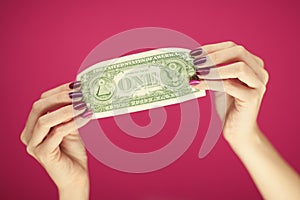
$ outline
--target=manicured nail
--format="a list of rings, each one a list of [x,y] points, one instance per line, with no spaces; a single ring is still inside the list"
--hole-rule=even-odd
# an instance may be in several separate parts
[[[205,57],[200,57],[202,58],[198,58],[193,61],[193,64],[196,66],[200,65],[206,62],[207,58]]]
[[[71,89],[76,89],[81,87],[81,81],[76,81],[71,83],[70,82],[69,87]]]
[[[81,98],[83,96],[81,92],[71,92],[70,91],[69,96],[71,99]]]
[[[76,110],[82,110],[87,108],[87,106],[85,102],[74,102],[73,104],[73,108]]]
[[[203,52],[204,51],[200,48],[197,49],[193,50],[190,52],[190,54],[193,58],[194,57],[201,55]]]
[[[196,70],[196,72],[197,75],[203,75],[201,76],[208,75],[210,72],[210,68],[204,68],[200,69],[202,68]]]
[[[201,82],[198,80],[190,80],[189,83],[191,85],[197,85]]]
[[[88,110],[84,112],[81,116],[83,118],[88,118],[92,116],[93,114],[92,110],[88,109]]]

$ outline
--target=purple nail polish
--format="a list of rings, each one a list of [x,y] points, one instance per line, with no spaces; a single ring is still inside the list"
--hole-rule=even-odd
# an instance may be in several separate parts
[[[203,52],[204,51],[200,48],[197,49],[193,50],[190,52],[191,57],[192,56],[193,57],[201,55]]]
[[[70,83],[69,86],[70,89],[76,89],[81,87],[81,82],[80,81],[77,81]]]
[[[191,85],[198,85],[200,82],[200,80],[190,80],[189,83]]]
[[[201,69],[202,68],[196,70],[196,74],[201,76],[208,75],[210,72],[210,68],[203,68]]]
[[[193,63],[195,66],[200,65],[206,62],[207,58],[205,57],[200,57],[202,58],[198,58],[193,61]]]
[[[81,98],[83,96],[81,92],[71,92],[70,91],[69,96],[71,99]]]
[[[81,116],[83,118],[88,118],[92,116],[93,114],[92,110],[88,109],[88,110],[84,112]]]
[[[76,110],[82,110],[86,108],[87,108],[87,106],[85,102],[74,102],[73,104],[73,108]]]

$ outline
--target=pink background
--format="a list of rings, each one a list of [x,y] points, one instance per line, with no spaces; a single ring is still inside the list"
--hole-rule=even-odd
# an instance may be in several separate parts
[[[55,186],[39,164],[26,154],[25,147],[21,144],[19,137],[33,102],[39,98],[41,92],[60,84],[74,79],[81,63],[88,53],[100,42],[113,35],[131,28],[150,26],[158,26],[177,30],[190,36],[202,44],[231,40],[241,44],[264,59],[270,75],[270,80],[259,118],[262,129],[287,161],[300,173],[298,118],[299,106],[298,91],[300,66],[298,66],[299,50],[298,46],[300,31],[298,19],[300,6],[298,1],[266,1],[254,0],[246,2],[237,0],[225,1],[126,1],[118,1],[111,0],[106,2],[96,1],[83,2],[77,1],[50,1],[53,3],[44,3],[40,1],[0,1],[1,47],[1,82],[2,90],[1,109],[3,113],[1,120],[2,131],[1,148],[1,186],[0,199],[55,199],[57,195]],[[89,166],[91,178],[91,199],[157,199],[190,199],[262,199],[243,166],[222,138],[218,142],[212,152],[205,158],[200,160],[197,155],[208,125],[209,115],[209,98],[199,99],[202,117],[199,132],[193,144],[183,156],[170,166],[159,171],[146,174],[128,174],[109,169],[89,155]],[[124,148],[137,151],[147,151],[159,148],[172,139],[172,129],[177,130],[172,124],[167,127],[166,136],[159,135],[156,142],[151,141],[144,146],[135,141],[124,144],[125,137],[117,128],[113,128],[110,137],[115,143]],[[138,124],[148,124],[147,112],[141,112],[133,115]],[[177,106],[169,106],[166,111],[176,112]],[[109,124],[111,119],[106,119]]]

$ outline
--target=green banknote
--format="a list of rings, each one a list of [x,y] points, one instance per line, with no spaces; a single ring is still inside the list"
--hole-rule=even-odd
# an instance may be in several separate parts
[[[195,69],[191,58],[189,54],[190,50],[181,48],[163,48],[130,55],[100,62],[94,65],[89,67],[80,73],[76,78],[82,82],[82,87],[83,99],[94,113],[94,118],[101,118],[140,111],[169,105],[179,103],[200,97],[205,96],[205,91],[196,90],[189,86],[189,77],[195,74]]]

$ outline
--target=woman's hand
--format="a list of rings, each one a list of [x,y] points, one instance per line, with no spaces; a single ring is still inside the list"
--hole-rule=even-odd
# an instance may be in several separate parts
[[[262,99],[266,89],[266,85],[268,81],[268,74],[264,67],[262,59],[252,54],[243,47],[231,42],[224,42],[222,43],[214,44],[203,46],[202,49],[198,49],[191,51],[191,55],[195,58],[194,63],[196,67],[196,72],[198,76],[195,80],[191,80],[189,84],[198,89],[207,89],[217,91],[215,94],[216,107],[219,114],[224,123],[223,132],[226,139],[231,141],[241,137],[244,138],[250,134],[254,133],[258,127],[256,121]]]
[[[244,164],[262,195],[264,199],[270,199],[283,200],[288,199],[293,200],[300,199],[300,178],[296,171],[286,162],[282,158],[259,129],[257,123],[257,117],[262,99],[266,89],[266,85],[268,81],[268,74],[264,68],[264,65],[262,60],[248,51],[243,47],[230,42],[215,44],[203,46],[203,48],[192,51],[191,55],[196,58],[193,63],[197,66],[196,75],[189,83],[196,88],[217,91],[215,97],[217,109],[224,123],[223,131],[225,139],[227,140],[234,151]]]
[[[21,135],[21,140],[27,147],[27,152],[37,160],[45,169],[58,187],[59,193],[61,199],[88,199],[89,189],[89,179],[87,165],[87,157],[85,149],[81,141],[77,128],[86,124],[92,118],[92,112],[88,110],[85,103],[81,101],[82,97],[80,90],[80,82],[74,82],[70,84],[65,84],[46,92],[42,94],[40,99],[33,104],[32,109],[30,113],[25,127]]]

